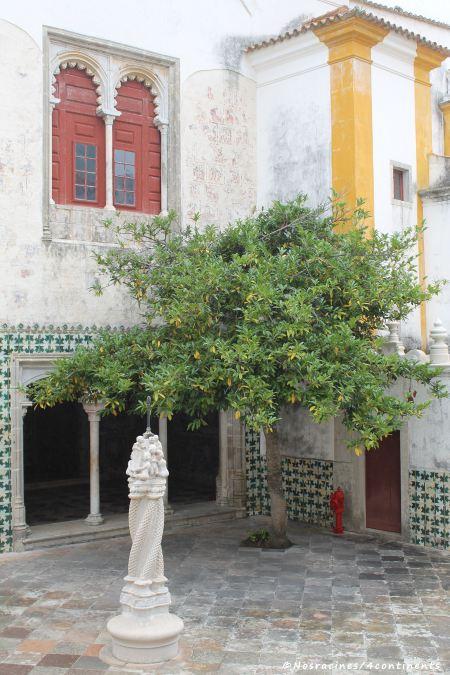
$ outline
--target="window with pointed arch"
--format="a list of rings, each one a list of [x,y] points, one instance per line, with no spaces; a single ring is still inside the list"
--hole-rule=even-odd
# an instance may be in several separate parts
[[[74,204],[101,207],[105,206],[105,133],[103,119],[97,115],[97,95],[96,86],[91,77],[83,70],[73,67],[64,68],[56,77],[55,96],[60,101],[53,110],[52,125],[52,199],[58,204]]]
[[[117,91],[116,106],[121,115],[113,122],[113,196],[114,206],[119,210],[134,210],[148,214],[158,214],[161,209],[161,145],[159,129],[154,125],[155,111],[154,98],[148,87],[136,80],[128,80],[122,83]]]

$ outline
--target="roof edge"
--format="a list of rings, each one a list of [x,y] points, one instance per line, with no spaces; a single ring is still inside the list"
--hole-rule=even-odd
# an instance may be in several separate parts
[[[307,21],[290,31],[285,32],[252,44],[245,48],[245,52],[250,52],[282,42],[298,36],[316,28],[348,20],[354,17],[358,17],[369,22],[386,28],[401,35],[407,39],[413,40],[418,44],[424,45],[448,57],[450,56],[450,49],[428,39],[423,36],[364,10],[358,7],[350,9],[346,6],[342,6],[333,11]]]

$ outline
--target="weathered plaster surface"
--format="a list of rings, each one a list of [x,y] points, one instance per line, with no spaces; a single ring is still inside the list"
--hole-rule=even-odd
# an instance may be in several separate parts
[[[255,125],[255,85],[250,79],[226,70],[196,72],[182,84],[182,122],[181,126],[182,148],[182,171],[183,217],[186,223],[198,211],[201,215],[201,225],[214,224],[223,227],[231,220],[248,215],[256,204],[256,148]]]
[[[331,184],[331,135],[330,76],[328,63],[328,49],[310,32],[290,40],[247,54],[247,61],[253,72],[257,85],[257,155],[258,177],[258,205],[267,205],[274,199],[288,200],[300,192],[307,193],[312,204],[318,204],[329,196]]]
[[[295,406],[288,406],[283,411],[279,434],[283,454],[287,456],[299,458],[313,458],[327,460],[333,460],[333,441],[334,425],[333,420],[320,424],[315,423],[308,410]]]

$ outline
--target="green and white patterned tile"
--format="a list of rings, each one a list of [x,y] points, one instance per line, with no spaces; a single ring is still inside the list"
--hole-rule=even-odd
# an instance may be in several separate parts
[[[443,549],[450,549],[450,498],[449,494],[450,484],[450,473],[446,471],[433,471],[417,469],[412,469],[409,477],[410,499],[410,521],[411,539],[413,543]]]
[[[288,515],[290,519],[326,526],[330,525],[332,521],[332,515],[329,506],[329,500],[333,487],[333,462],[321,460],[284,457],[282,461],[283,477],[283,486],[287,503]],[[246,435],[247,498],[247,509],[248,515],[270,515],[270,500],[267,489],[267,472],[266,459],[260,454],[260,446],[259,435],[247,430]]]

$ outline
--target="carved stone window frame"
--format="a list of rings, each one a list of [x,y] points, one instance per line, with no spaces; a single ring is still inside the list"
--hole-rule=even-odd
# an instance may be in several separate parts
[[[43,239],[49,241],[54,240],[72,242],[83,240],[98,241],[96,222],[109,218],[115,211],[112,201],[112,156],[107,154],[106,161],[107,181],[110,173],[110,191],[104,209],[85,206],[55,205],[51,193],[51,174],[52,110],[58,102],[54,94],[54,79],[60,69],[74,66],[86,71],[91,76],[97,88],[98,104],[97,114],[104,118],[107,145],[112,154],[112,127],[114,120],[121,113],[115,108],[117,90],[122,82],[128,79],[136,79],[144,83],[155,97],[156,114],[155,123],[161,134],[161,212],[172,209],[180,214],[181,202],[180,157],[180,90],[179,59],[106,40],[91,37],[44,25],[43,30],[43,199]],[[75,236],[71,233],[65,234],[58,231],[56,226],[58,209],[64,211],[62,218],[67,220],[67,213],[74,214],[74,219],[83,223],[87,232],[92,232],[93,236]],[[153,216],[137,213],[136,218],[148,218]],[[129,211],[125,216],[130,219]]]

